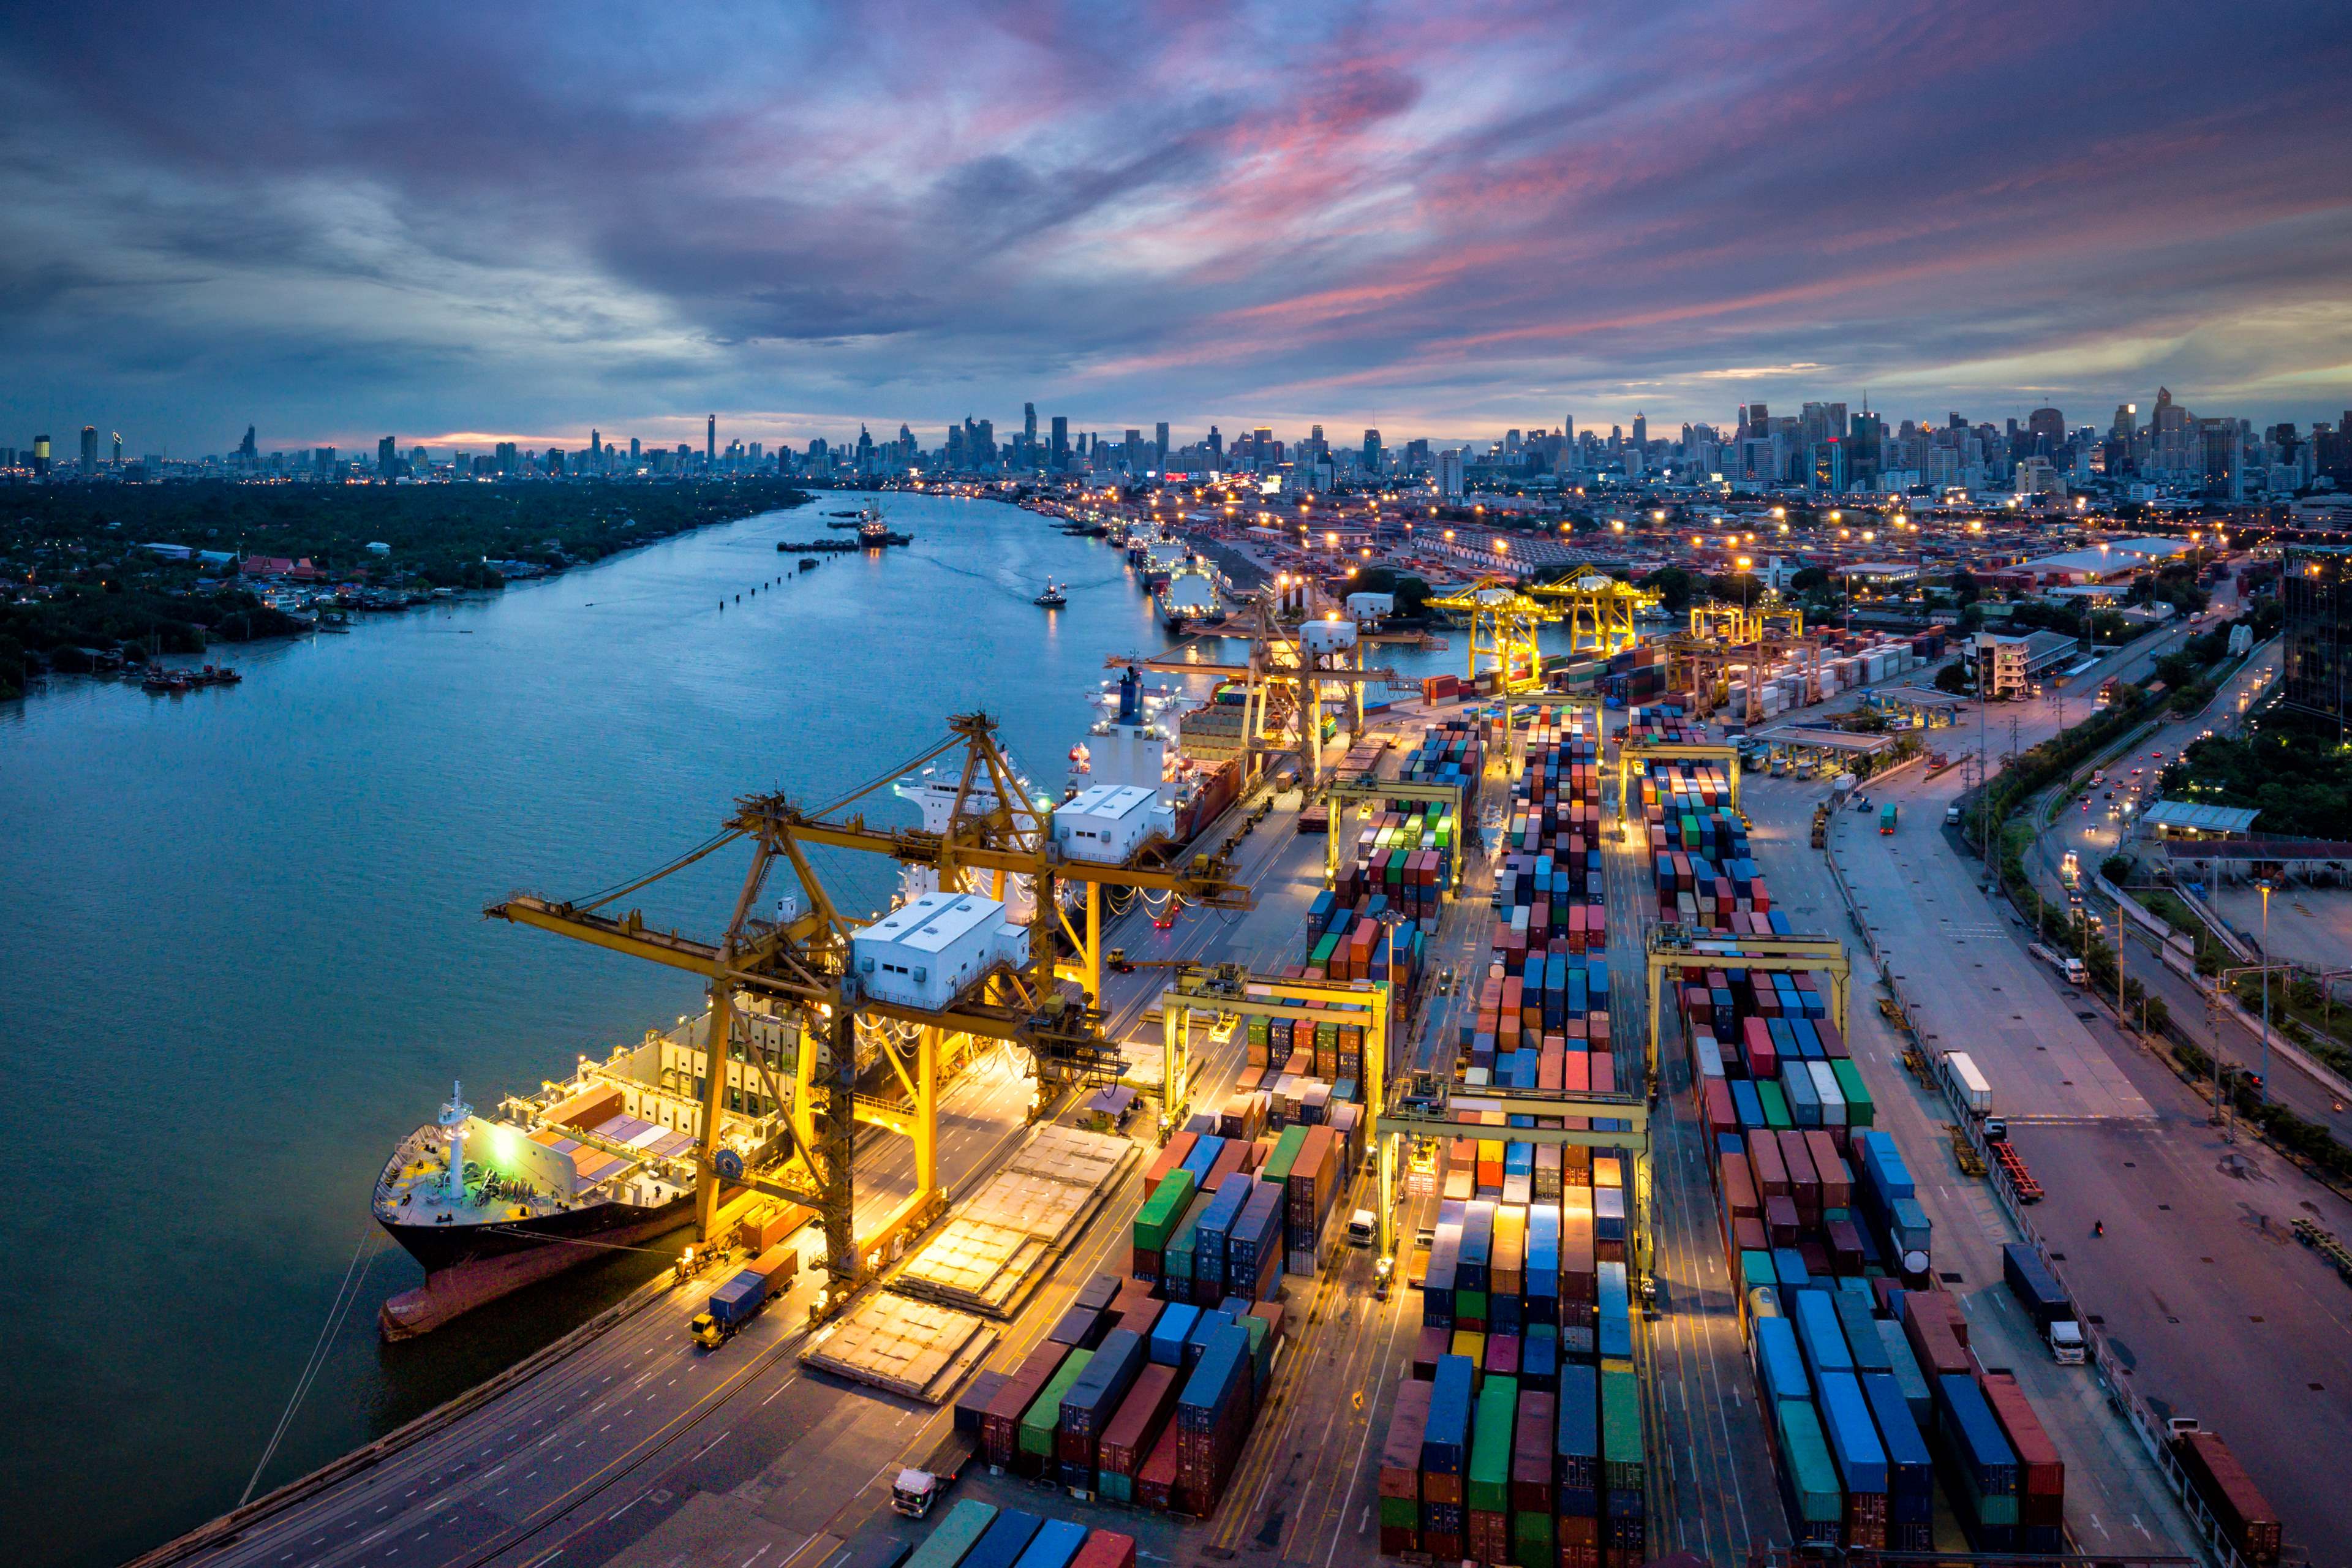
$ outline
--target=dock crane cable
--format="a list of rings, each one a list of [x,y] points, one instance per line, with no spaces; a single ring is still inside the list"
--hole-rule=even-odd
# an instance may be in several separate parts
[[[288,1402],[240,1497],[239,1508],[249,1501],[325,1362],[327,1352],[360,1295],[384,1239],[384,1234],[372,1220],[364,1226],[322,1327]]]

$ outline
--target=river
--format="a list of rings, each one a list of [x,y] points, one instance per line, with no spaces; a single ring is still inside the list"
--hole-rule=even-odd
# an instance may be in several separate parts
[[[265,1491],[401,1423],[569,1328],[647,1276],[658,1260],[629,1255],[527,1292],[419,1341],[387,1347],[373,1331],[377,1305],[422,1276],[368,1221],[368,1192],[392,1145],[463,1080],[477,1107],[698,1005],[692,979],[479,916],[511,889],[582,898],[707,839],[740,794],[781,787],[809,802],[888,770],[942,733],[945,715],[984,708],[1034,779],[1057,790],[1108,656],[1166,644],[1119,552],[997,503],[892,495],[884,509],[912,547],[834,558],[803,574],[774,542],[810,535],[856,498],[822,496],[809,507],[714,528],[502,594],[365,621],[352,634],[235,651],[244,684],[169,699],[79,679],[0,710],[0,1061],[17,1088],[0,1227],[0,1381],[13,1424],[0,1500],[15,1561],[79,1567],[117,1562],[235,1504],[271,1439],[348,1271],[364,1276],[259,1484]],[[722,923],[743,863],[723,853],[637,898],[649,921],[709,932]],[[878,903],[888,868],[840,853],[819,863],[836,889]],[[1069,607],[1051,615],[1030,603],[1049,574],[1069,586]],[[1397,654],[1405,673],[1456,668],[1461,654]],[[874,815],[911,823],[913,809],[893,801]]]

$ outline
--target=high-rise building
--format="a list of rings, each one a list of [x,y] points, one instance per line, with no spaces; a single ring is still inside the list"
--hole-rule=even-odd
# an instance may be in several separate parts
[[[32,467],[36,476],[46,476],[50,469],[52,459],[50,437],[46,434],[36,435],[33,449]]]
[[[2027,438],[2032,444],[2034,454],[2054,458],[2066,443],[2066,427],[2063,413],[2055,407],[2045,406],[2032,411],[2028,417]]]
[[[95,426],[84,426],[80,437],[80,469],[83,477],[87,478],[95,474],[98,465],[98,433]]]
[[[633,466],[640,460],[642,455],[639,437],[632,437],[629,442],[629,459]]]
[[[1156,456],[1155,468],[1165,471],[1167,466],[1167,460],[1171,444],[1170,437],[1170,424],[1164,420],[1156,423],[1155,432]]]
[[[1448,447],[1439,450],[1436,455],[1436,468],[1437,487],[1441,496],[1449,500],[1460,500],[1465,491],[1465,479],[1463,455],[1458,447]]]
[[[396,438],[391,436],[380,437],[377,452],[377,469],[380,477],[389,479],[396,476],[398,460]]]
[[[1024,447],[1034,447],[1036,442],[1037,429],[1037,419],[1034,402],[1024,402]]]
[[[1377,477],[1382,469],[1383,449],[1381,434],[1379,428],[1368,428],[1363,433],[1361,454],[1362,468],[1370,475]]]
[[[249,424],[239,447],[237,456],[241,464],[250,467],[258,463],[258,458],[256,441],[256,428]]]
[[[1633,424],[1632,440],[1636,449],[1646,452],[1648,437],[1645,415],[1638,410]]]
[[[122,465],[122,438],[119,431],[111,435],[111,466],[119,469]]]
[[[716,461],[715,427],[715,413],[707,416],[705,464],[715,467]]]
[[[1562,444],[1564,449],[1574,443],[1576,437],[1574,422],[1572,416],[1564,416],[1561,426]]]
[[[2284,549],[2280,585],[2284,658],[2281,700],[2284,706],[2337,724],[2339,743],[2346,736],[2348,712],[2352,712],[2352,546],[2289,544]]]
[[[494,458],[496,473],[506,475],[515,472],[518,467],[518,448],[516,443],[509,441],[496,443]]]
[[[1217,426],[1212,425],[1209,428],[1206,442],[1209,451],[1214,456],[1222,459],[1224,454],[1224,446],[1221,432]]]
[[[1051,454],[1051,466],[1056,468],[1066,468],[1070,453],[1068,421],[1066,416],[1052,416],[1050,426]]]

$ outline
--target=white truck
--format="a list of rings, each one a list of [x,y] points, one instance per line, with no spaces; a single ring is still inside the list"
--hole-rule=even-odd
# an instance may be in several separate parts
[[[2088,984],[2089,976],[2082,960],[2071,954],[2063,953],[2043,942],[2036,942],[2030,945],[2030,953],[2058,970],[2070,984],[2082,985]]]

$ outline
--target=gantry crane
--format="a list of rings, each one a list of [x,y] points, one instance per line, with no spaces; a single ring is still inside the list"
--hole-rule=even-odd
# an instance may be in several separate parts
[[[1568,626],[1570,652],[1592,651],[1605,658],[1640,642],[1637,614],[1659,604],[1659,595],[1597,573],[1587,573],[1564,582],[1529,586],[1526,591],[1530,597],[1553,602],[1564,610]]]
[[[1267,758],[1294,752],[1298,759],[1301,783],[1310,789],[1319,784],[1322,774],[1322,716],[1329,688],[1342,688],[1352,710],[1353,732],[1361,732],[1364,721],[1363,693],[1367,684],[1394,682],[1400,678],[1392,668],[1365,666],[1360,637],[1347,647],[1322,653],[1312,645],[1330,636],[1314,628],[1349,625],[1326,618],[1286,629],[1276,617],[1272,597],[1262,592],[1255,602],[1255,629],[1240,635],[1228,630],[1221,636],[1244,636],[1252,644],[1245,664],[1213,662],[1192,656],[1189,645],[1156,656],[1114,655],[1106,658],[1106,668],[1238,679],[1244,687],[1243,726],[1245,779],[1263,770]]]
[[[1465,617],[1469,628],[1466,678],[1475,684],[1481,674],[1480,658],[1492,659],[1499,695],[1507,696],[1541,689],[1541,657],[1537,639],[1538,626],[1561,619],[1561,610],[1531,597],[1511,580],[1488,575],[1453,594],[1427,601],[1429,607]]]
[[[1050,812],[1027,798],[986,714],[952,718],[948,736],[911,761],[813,811],[778,794],[742,797],[719,834],[688,855],[583,904],[517,894],[484,912],[697,974],[707,984],[709,1009],[696,1150],[698,1230],[706,1241],[720,1230],[721,1189],[734,1186],[810,1207],[823,1223],[830,1282],[818,1310],[835,1309],[901,1237],[923,1227],[945,1206],[936,1169],[939,1061],[948,1040],[964,1036],[1009,1042],[1034,1057],[1042,1090],[1116,1069],[1118,1047],[1103,1036],[1101,889],[1108,886],[1156,890],[1214,909],[1248,909],[1255,901],[1223,856],[1195,856],[1183,865],[1087,863],[1062,858],[1052,838]],[[866,994],[850,963],[853,931],[809,859],[814,846],[871,853],[935,872],[940,890],[1004,895],[1009,878],[1027,878],[1035,901],[1024,963],[993,965],[941,1009],[920,1008]],[[726,928],[715,942],[648,929],[638,912],[604,913],[642,889],[741,840],[752,856]],[[915,1191],[872,1233],[856,1236],[850,1135],[859,1121],[909,1137],[915,1145]],[[957,805],[945,830],[875,826],[847,808],[960,747],[963,750]],[[728,1087],[756,1076],[775,1103],[788,1106],[789,1149],[761,1151],[723,1137]],[[789,1091],[763,1053],[746,1049],[734,1025],[739,996],[748,994],[797,1019]],[[856,1054],[862,1020],[904,1098],[860,1094]],[[799,884],[804,905],[763,903],[768,879],[781,863]],[[1172,1079],[1162,1084],[1163,1121],[1180,1124],[1189,1085]],[[1085,931],[1074,927],[1058,893],[1065,882],[1085,886]],[[1058,984],[1066,968],[1082,989],[1074,997]],[[773,906],[780,918],[763,921],[754,911]],[[1060,962],[1066,936],[1076,962]]]

